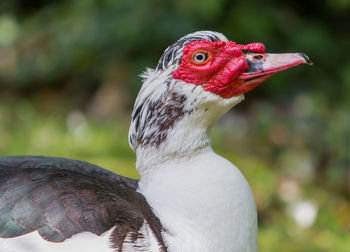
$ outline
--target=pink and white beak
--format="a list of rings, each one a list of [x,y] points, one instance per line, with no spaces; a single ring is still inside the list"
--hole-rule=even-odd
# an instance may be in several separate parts
[[[309,65],[313,64],[307,55],[303,53],[283,53],[279,54],[259,53],[248,52],[246,55],[247,65],[248,63],[248,69],[237,77],[239,81],[240,85],[234,89],[234,95],[245,93],[253,89],[262,83],[274,74],[281,71],[285,70],[297,65],[304,63]]]
[[[283,53],[279,54],[259,53],[247,53],[246,58],[249,68],[243,73],[238,77],[243,80],[248,81],[256,79],[261,79],[258,77],[269,76],[275,73],[288,69],[292,67],[303,63],[311,65],[313,64],[307,55],[303,53]]]

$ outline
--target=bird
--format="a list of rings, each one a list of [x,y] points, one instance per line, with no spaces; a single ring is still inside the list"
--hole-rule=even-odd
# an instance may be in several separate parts
[[[143,82],[132,112],[128,138],[130,146],[136,154],[136,168],[140,176],[139,180],[125,177],[86,162],[56,157],[34,156],[12,156],[0,157],[0,252],[60,252],[83,251],[114,252],[118,251],[201,252],[251,252],[258,251],[257,211],[252,191],[246,179],[235,165],[214,152],[211,146],[210,131],[217,120],[234,106],[243,101],[245,93],[255,88],[276,73],[303,63],[312,64],[307,55],[302,53],[266,53],[263,43],[238,44],[227,39],[222,33],[211,31],[197,31],[184,36],[173,43],[166,49],[154,69],[147,68],[141,76]]]

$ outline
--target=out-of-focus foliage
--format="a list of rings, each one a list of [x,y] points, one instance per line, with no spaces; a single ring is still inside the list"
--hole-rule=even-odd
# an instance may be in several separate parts
[[[147,67],[154,67],[163,51],[170,43],[190,32],[206,29],[219,31],[238,43],[263,42],[269,52],[306,52],[314,62],[314,67],[301,66],[278,74],[246,95],[246,100],[223,118],[214,130],[213,144],[216,150],[241,168],[251,185],[257,202],[260,226],[260,251],[350,251],[350,101],[350,27],[350,0],[271,1],[247,0],[174,0],[170,1],[152,0],[49,0],[1,0],[0,5],[0,155],[35,154],[70,157],[92,162],[128,176],[137,177],[134,167],[135,158],[127,143],[127,131],[130,111],[140,85],[139,74]]]

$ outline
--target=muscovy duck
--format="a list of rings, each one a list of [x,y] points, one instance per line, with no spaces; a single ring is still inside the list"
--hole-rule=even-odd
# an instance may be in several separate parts
[[[94,251],[98,252],[129,251],[212,252],[257,251],[257,213],[253,195],[247,181],[236,166],[214,152],[210,144],[210,129],[220,116],[242,101],[245,93],[253,89],[275,73],[303,63],[312,64],[305,54],[297,53],[275,54],[265,53],[265,46],[260,43],[241,45],[228,40],[223,34],[210,31],[199,31],[182,37],[167,48],[160,59],[156,69],[149,69],[142,75],[143,84],[135,103],[129,133],[130,146],[136,153],[136,167],[141,177],[139,181],[121,176],[91,164],[70,159],[36,156],[0,157],[0,252],[57,252]]]

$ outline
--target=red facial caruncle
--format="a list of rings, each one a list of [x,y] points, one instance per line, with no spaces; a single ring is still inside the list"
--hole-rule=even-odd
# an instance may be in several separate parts
[[[177,70],[173,73],[173,77],[182,81],[202,86],[205,90],[219,95],[224,98],[228,98],[242,94],[249,91],[270,77],[273,73],[284,70],[298,64],[310,62],[305,54],[269,54],[265,53],[265,46],[260,43],[253,43],[245,45],[239,45],[232,41],[226,42],[222,41],[218,42],[212,42],[208,40],[193,41],[184,47],[182,60]]]

